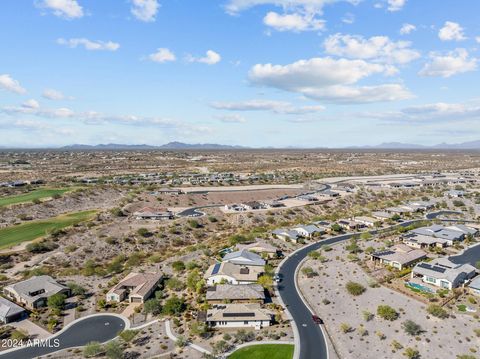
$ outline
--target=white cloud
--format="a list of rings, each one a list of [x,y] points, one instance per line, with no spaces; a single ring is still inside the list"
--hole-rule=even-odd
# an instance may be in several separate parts
[[[131,12],[138,20],[145,22],[151,22],[155,21],[155,18],[159,8],[161,7],[157,0],[131,0],[132,3]]]
[[[342,22],[346,24],[353,24],[355,21],[355,15],[351,13],[346,13],[344,17],[342,18]]]
[[[34,99],[32,99],[25,101],[22,105],[22,107],[29,109],[36,109],[40,107],[40,105],[38,101]]]
[[[191,55],[187,55],[186,60],[189,62],[195,62],[202,63],[210,65],[213,65],[221,61],[221,55],[216,52],[212,50],[208,50],[206,53],[206,56],[202,57],[195,57]]]
[[[236,14],[240,12],[256,6],[265,5],[271,5],[281,7],[285,9],[299,9],[313,13],[321,14],[324,5],[333,3],[338,2],[346,2],[354,4],[358,3],[362,0],[229,0],[225,7],[228,13],[232,14]]]
[[[148,57],[151,61],[159,63],[171,62],[176,61],[176,57],[174,53],[167,48],[158,48],[156,52],[149,55]]]
[[[405,35],[409,34],[414,31],[416,30],[416,26],[412,24],[408,23],[404,23],[401,28],[399,32],[401,35]]]
[[[74,38],[68,39],[58,38],[57,43],[71,48],[75,48],[79,46],[83,46],[86,50],[93,51],[115,51],[119,49],[120,45],[117,43],[110,41],[105,42],[103,41],[92,41],[85,38]]]
[[[211,107],[222,110],[235,111],[270,111],[279,114],[305,114],[323,111],[326,107],[317,105],[313,106],[301,106],[297,107],[288,102],[280,101],[256,99],[238,102],[215,102],[211,104]]]
[[[302,15],[298,13],[286,14],[282,15],[275,12],[268,12],[263,20],[265,25],[272,27],[278,31],[292,31],[296,32],[322,30],[325,26],[325,21],[320,19],[315,18],[314,15]]]
[[[69,19],[80,18],[84,16],[84,13],[82,8],[79,4],[77,0],[42,0],[36,2],[36,6],[40,8],[47,9],[51,10],[55,16],[64,18]]]
[[[480,36],[477,36],[475,39],[477,43],[480,43]]]
[[[3,89],[7,91],[19,94],[23,94],[27,91],[22,87],[18,81],[14,79],[8,74],[1,74],[0,77],[0,89]]]
[[[42,98],[43,97],[50,100],[62,100],[66,98],[64,94],[61,92],[54,89],[45,89],[42,94]]]
[[[7,106],[0,108],[0,112],[13,117],[20,116],[32,116],[41,119],[77,120],[89,125],[110,124],[132,125],[141,126],[158,127],[170,130],[178,130],[178,132],[184,134],[200,132],[204,133],[211,132],[211,129],[205,126],[192,124],[169,118],[159,117],[150,117],[131,115],[115,115],[102,113],[94,111],[78,112],[68,108],[46,108],[42,107],[34,100],[30,100],[19,106]]]
[[[449,21],[446,21],[443,27],[440,29],[438,34],[439,38],[443,41],[461,41],[466,39],[465,35],[464,34],[464,29],[457,23]]]
[[[329,57],[323,58],[314,58],[307,60],[302,60],[286,65],[258,64],[252,67],[249,73],[249,78],[251,82],[258,85],[271,87],[283,90],[302,94],[312,99],[343,103],[357,103],[400,100],[412,97],[406,88],[398,84],[384,84],[377,86],[368,86],[356,87],[348,86],[355,84],[360,80],[372,75],[379,74],[390,75],[392,66],[379,64],[369,63],[363,60],[334,59]]]
[[[473,71],[477,68],[477,58],[470,58],[467,50],[462,48],[458,48],[453,51],[451,51],[444,55],[434,52],[430,53],[430,57],[431,61],[424,66],[419,73],[419,75],[424,76],[442,77],[447,78],[457,74]]]
[[[245,123],[246,121],[243,117],[237,114],[232,114],[228,115],[219,115],[215,116],[216,118],[222,122],[227,123]]]
[[[400,41],[396,42],[392,41],[386,36],[376,36],[366,39],[358,35],[345,35],[337,33],[328,37],[324,42],[324,45],[326,53],[334,55],[360,59],[370,59],[382,62],[400,64],[404,64],[412,61],[420,57],[420,53],[410,48],[411,43],[407,41]]]
[[[404,6],[406,4],[407,0],[387,0],[387,5],[388,3],[387,9],[388,11],[393,12],[401,10]]]

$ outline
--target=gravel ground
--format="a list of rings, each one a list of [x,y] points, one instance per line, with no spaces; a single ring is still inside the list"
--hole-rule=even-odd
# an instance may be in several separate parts
[[[440,319],[427,317],[424,304],[383,287],[373,288],[368,287],[369,278],[357,264],[342,259],[347,257],[342,244],[322,254],[330,260],[322,265],[319,261],[307,260],[303,267],[310,266],[318,272],[319,276],[308,279],[302,274],[299,275],[300,288],[315,311],[325,322],[328,331],[341,358],[406,358],[403,354],[404,348],[393,352],[392,341],[396,340],[405,348],[409,347],[416,348],[423,358],[436,359],[454,358],[460,354],[468,354],[479,357],[480,341],[473,330],[480,328],[479,320],[470,315],[455,313],[456,318]],[[371,321],[365,321],[361,312],[365,310],[375,314],[378,305],[390,305],[400,313],[400,317],[391,323],[375,316]],[[345,283],[351,280],[363,284],[367,289],[365,293],[357,297],[350,296],[345,289]],[[423,328],[424,333],[416,337],[409,336],[402,328],[402,323],[407,320],[412,320]],[[342,323],[348,323],[353,330],[345,335],[340,328]],[[359,328],[362,324],[369,334],[361,337]],[[382,340],[377,332],[381,333],[386,337]],[[327,299],[332,303],[324,304],[323,299]]]

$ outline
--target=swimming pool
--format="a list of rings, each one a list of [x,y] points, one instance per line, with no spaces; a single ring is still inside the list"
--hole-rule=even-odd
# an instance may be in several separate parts
[[[435,293],[435,291],[434,290],[430,288],[417,283],[411,282],[406,282],[405,284],[410,287],[422,291],[430,293]]]

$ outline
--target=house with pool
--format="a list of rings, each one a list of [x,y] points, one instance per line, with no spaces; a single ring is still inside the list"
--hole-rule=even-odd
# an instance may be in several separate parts
[[[411,275],[411,283],[415,283],[419,281],[428,285],[450,290],[463,285],[469,280],[473,278],[476,274],[476,268],[469,264],[457,264],[452,262],[447,258],[438,258],[430,262],[421,262],[416,264],[412,270]]]

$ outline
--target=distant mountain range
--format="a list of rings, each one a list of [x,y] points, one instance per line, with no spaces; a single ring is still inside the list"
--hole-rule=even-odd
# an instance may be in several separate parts
[[[75,144],[67,146],[61,147],[61,149],[66,150],[163,150],[196,150],[203,149],[214,150],[237,149],[245,149],[248,147],[226,145],[216,144],[190,144],[179,142],[174,141],[163,145],[157,146],[150,145],[144,144],[138,145],[116,144],[105,144],[91,145]]]
[[[105,150],[225,150],[260,149],[315,149],[319,150],[338,149],[367,149],[398,150],[480,150],[480,140],[453,144],[443,143],[429,146],[424,145],[394,142],[382,143],[378,145],[366,146],[329,147],[318,146],[316,147],[297,147],[293,146],[285,147],[264,147],[258,148],[243,146],[216,144],[212,143],[196,144],[190,144],[176,141],[161,145],[155,145],[141,144],[137,145],[121,144],[117,144],[113,143],[93,145],[77,144],[57,148],[61,150],[72,151]],[[7,150],[10,148],[5,146],[0,146],[1,150]]]
[[[470,149],[480,149],[480,140],[472,141],[454,144],[443,143],[435,145],[429,146],[414,144],[408,144],[404,143],[396,142],[383,143],[378,145],[372,146],[367,146],[349,147],[347,148],[382,149],[442,149],[449,149],[453,150]]]

